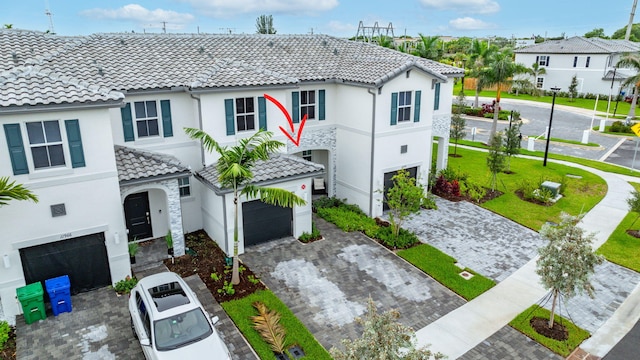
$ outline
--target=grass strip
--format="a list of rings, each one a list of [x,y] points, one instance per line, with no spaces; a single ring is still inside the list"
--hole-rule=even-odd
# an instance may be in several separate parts
[[[472,300],[495,285],[494,281],[474,272],[473,270],[467,268],[463,269],[475,276],[467,280],[458,274],[463,270],[455,265],[456,261],[455,259],[432,246],[427,244],[422,244],[408,249],[398,251],[396,254],[406,260],[445,286],[458,294],[467,300]]]
[[[259,357],[264,360],[273,360],[275,357],[269,346],[254,328],[250,317],[258,314],[252,304],[257,301],[263,302],[268,308],[276,311],[281,314],[281,318],[280,322],[286,330],[286,338],[289,345],[297,345],[301,347],[306,355],[301,359],[325,359],[329,360],[332,359],[330,355],[307,329],[278,297],[269,290],[260,290],[242,299],[225,302],[221,304],[224,309],[231,318],[250,344]]]
[[[566,319],[556,314],[554,317],[554,322],[559,323],[566,327],[568,331],[569,337],[566,341],[560,341],[549,338],[537,333],[530,324],[530,320],[534,317],[540,317],[548,320],[550,317],[550,311],[537,305],[534,305],[529,308],[520,314],[508,324],[514,328],[556,353],[566,357],[586,339],[590,336],[589,332],[580,328]]]

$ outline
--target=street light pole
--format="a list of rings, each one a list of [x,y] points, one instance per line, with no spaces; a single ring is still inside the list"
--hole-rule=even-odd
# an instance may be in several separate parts
[[[548,152],[549,148],[550,138],[552,123],[554,109],[556,96],[557,92],[561,89],[558,87],[553,87],[550,89],[553,93],[552,104],[549,123],[546,139],[546,144],[544,157],[543,166],[547,167],[546,166],[547,164]]]

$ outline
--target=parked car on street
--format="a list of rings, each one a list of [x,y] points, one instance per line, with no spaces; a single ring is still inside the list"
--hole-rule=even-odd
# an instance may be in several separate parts
[[[195,294],[180,276],[170,271],[151,275],[140,280],[130,293],[129,308],[133,333],[138,338],[145,356],[147,360],[177,359],[181,360],[194,359],[231,360],[231,356],[226,346],[220,337],[214,325],[218,321],[217,317],[211,318],[202,305]]]

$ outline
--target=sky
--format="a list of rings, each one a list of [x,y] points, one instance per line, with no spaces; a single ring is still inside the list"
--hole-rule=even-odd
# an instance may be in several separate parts
[[[391,23],[395,36],[405,35],[449,36],[527,38],[537,35],[545,37],[568,36],[580,36],[596,28],[603,28],[607,36],[627,25],[634,0],[583,1],[571,0],[335,0],[112,0],[106,1],[84,0],[0,0],[0,25],[12,24],[13,28],[43,31],[51,29],[50,17],[56,34],[68,36],[107,32],[198,33],[256,33],[256,18],[261,14],[272,15],[277,34],[299,34],[320,33],[340,37],[351,37],[357,35],[359,22],[371,28],[377,23],[382,35],[391,34],[387,29]],[[46,15],[47,9],[51,16]]]

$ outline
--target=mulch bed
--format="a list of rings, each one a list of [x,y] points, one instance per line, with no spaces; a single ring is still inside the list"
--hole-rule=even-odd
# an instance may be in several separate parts
[[[11,327],[11,329],[9,333],[9,337],[4,346],[2,350],[0,350],[0,359],[7,360],[16,360],[16,340],[15,327]]]
[[[241,269],[244,268],[240,273],[240,283],[232,288],[236,291],[232,294],[228,294],[223,291],[219,292],[218,290],[223,288],[224,282],[231,283],[231,266],[226,266],[225,258],[225,254],[209,236],[204,231],[200,230],[186,235],[186,247],[189,249],[186,255],[174,258],[174,263],[169,259],[165,260],[164,263],[170,271],[175,272],[183,277],[190,276],[197,273],[215,298],[218,303],[242,298],[248,296],[258,290],[266,289],[265,285],[261,282],[250,281],[250,279],[257,279],[254,273],[240,263]],[[211,274],[213,273],[219,275],[220,279],[216,280],[212,279]]]
[[[535,331],[540,334],[548,338],[555,339],[553,340],[563,341],[567,340],[569,335],[566,327],[554,321],[553,327],[549,329],[548,324],[549,320],[539,317],[535,317],[530,320],[530,324]]]
[[[468,196],[466,195],[457,196],[450,194],[440,193],[433,189],[433,194],[453,202],[463,201],[467,201],[476,204],[481,204],[494,199],[504,194],[503,192],[498,190],[491,190],[485,187],[486,191],[485,196],[477,202]]]
[[[627,234],[636,238],[640,238],[640,230],[626,230],[626,232]]]

